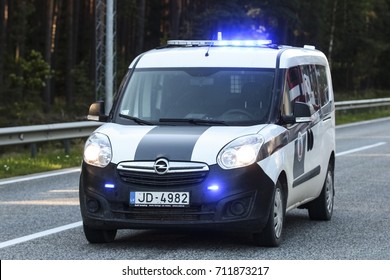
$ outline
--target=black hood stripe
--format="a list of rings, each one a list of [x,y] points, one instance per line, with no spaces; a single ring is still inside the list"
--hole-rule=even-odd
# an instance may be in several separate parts
[[[165,158],[171,161],[191,161],[192,153],[195,145],[199,138],[209,127],[205,126],[182,126],[178,127],[174,126],[158,126],[149,131],[142,139],[138,145],[135,155],[135,160],[149,161],[153,161],[159,158]]]

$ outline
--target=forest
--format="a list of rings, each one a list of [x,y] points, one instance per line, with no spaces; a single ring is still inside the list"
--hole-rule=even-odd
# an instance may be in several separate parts
[[[388,73],[390,66],[390,0],[225,0],[115,0],[115,42],[116,72],[115,85],[118,85],[132,59],[142,52],[163,45],[169,39],[213,39],[219,30],[224,33],[224,38],[268,38],[277,44],[297,46],[312,45],[326,54],[331,66],[336,99],[347,96],[353,99],[361,98],[370,92],[383,96],[390,96],[390,77]],[[97,99],[96,88],[96,28],[97,0],[0,0],[0,127],[72,121],[82,120],[87,113],[89,105]]]

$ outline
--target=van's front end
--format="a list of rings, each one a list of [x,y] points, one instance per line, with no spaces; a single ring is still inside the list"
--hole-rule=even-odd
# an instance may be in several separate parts
[[[264,150],[264,140],[258,133],[263,126],[254,126],[249,128],[189,125],[179,125],[149,126],[106,124],[91,136],[86,145],[80,185],[81,205],[84,224],[95,229],[194,227],[234,230],[260,231],[267,221],[274,187],[274,183],[255,162]]]

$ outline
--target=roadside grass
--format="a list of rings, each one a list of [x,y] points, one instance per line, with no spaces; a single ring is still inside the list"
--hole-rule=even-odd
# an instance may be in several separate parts
[[[0,179],[36,173],[80,166],[82,161],[82,155],[83,145],[81,141],[72,145],[70,153],[66,154],[63,148],[58,147],[49,143],[41,144],[41,146],[38,150],[38,154],[34,157],[31,156],[31,150],[27,147],[15,147],[15,150],[4,151],[0,156]]]
[[[85,140],[80,139],[71,141],[71,152],[67,155],[64,150],[61,143],[43,143],[39,144],[38,153],[36,157],[31,157],[31,152],[29,147],[21,147],[17,146],[8,148],[9,147],[1,147],[0,154],[0,179],[36,173],[80,166],[82,159],[82,155],[84,143]],[[373,108],[368,110],[342,110],[336,112],[336,124],[338,125],[355,122],[386,117],[390,117],[390,108]]]
[[[369,120],[387,117],[390,117],[390,108],[385,108],[381,109],[377,108],[376,109],[364,110],[344,110],[336,111],[336,125],[338,125],[356,122]]]

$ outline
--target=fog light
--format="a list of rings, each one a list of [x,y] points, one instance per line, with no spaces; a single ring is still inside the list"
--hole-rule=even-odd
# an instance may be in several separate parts
[[[86,204],[87,206],[88,211],[92,213],[94,213],[98,211],[99,209],[99,202],[95,199],[91,198],[89,199],[88,199]]]
[[[236,216],[240,216],[244,214],[246,211],[246,207],[242,201],[238,200],[239,201],[235,201],[230,205],[229,210],[230,211],[232,215]]]

